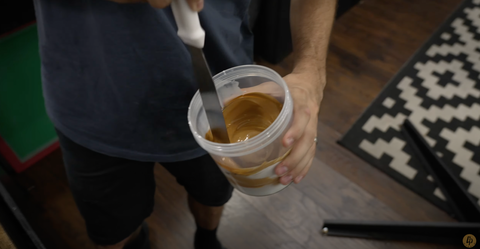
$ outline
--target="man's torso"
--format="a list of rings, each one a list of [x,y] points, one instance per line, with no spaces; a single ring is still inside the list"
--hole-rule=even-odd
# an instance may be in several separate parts
[[[35,0],[42,62],[42,76],[47,112],[57,128],[76,142],[88,148],[108,155],[143,161],[179,161],[197,157],[205,153],[195,142],[188,127],[187,110],[191,98],[198,88],[194,79],[189,53],[176,34],[176,27],[170,8],[159,10],[145,4],[119,4],[103,0]],[[204,51],[213,74],[233,66],[252,63],[253,38],[248,28],[248,1],[209,0],[200,14],[201,23],[207,34]]]

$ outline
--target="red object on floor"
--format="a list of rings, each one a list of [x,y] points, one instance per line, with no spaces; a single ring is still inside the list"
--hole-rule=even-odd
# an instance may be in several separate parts
[[[20,161],[16,154],[12,151],[6,142],[0,137],[0,155],[1,155],[5,158],[7,162],[15,171],[15,172],[19,173],[23,171],[37,162],[46,156],[54,151],[59,148],[59,143],[58,141],[49,146],[26,161],[24,162]]]
[[[60,147],[58,141],[54,142],[31,157],[24,161],[21,161],[17,155],[10,147],[4,139],[0,135],[0,157],[3,157],[6,161],[13,169],[15,172],[19,173],[23,171],[54,151]],[[0,39],[8,36],[27,28],[36,23],[36,21],[32,21],[0,35]]]

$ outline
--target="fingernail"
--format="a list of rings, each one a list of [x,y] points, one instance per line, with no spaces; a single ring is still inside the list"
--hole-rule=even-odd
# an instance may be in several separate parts
[[[291,146],[293,144],[294,140],[293,138],[288,138],[286,142],[287,147]]]
[[[290,175],[283,177],[283,181],[282,181],[284,185],[285,185],[291,182],[292,180],[292,176]]]
[[[204,1],[202,0],[203,1],[199,1],[197,4],[197,11],[201,11],[203,9],[204,5]]]
[[[296,183],[299,183],[303,178],[303,176],[298,176],[295,180]]]
[[[285,174],[288,170],[289,169],[285,166],[280,166],[278,173],[279,176],[281,176]]]

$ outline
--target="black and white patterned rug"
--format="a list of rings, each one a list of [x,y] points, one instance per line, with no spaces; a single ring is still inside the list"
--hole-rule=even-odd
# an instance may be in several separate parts
[[[480,0],[466,0],[461,5],[403,67],[384,89],[376,99],[344,136],[339,143],[381,170],[446,211],[448,210],[443,194],[407,145],[400,131],[400,127],[404,120],[408,118],[462,183],[475,200],[480,201]]]

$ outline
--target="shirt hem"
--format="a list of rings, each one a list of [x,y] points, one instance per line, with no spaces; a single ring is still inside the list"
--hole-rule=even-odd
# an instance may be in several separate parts
[[[146,153],[136,152],[119,148],[116,148],[111,146],[87,139],[83,136],[68,128],[56,120],[52,118],[51,119],[55,127],[73,141],[78,144],[93,151],[110,156],[119,158],[123,158],[136,161],[149,162],[153,162],[166,163],[184,161],[200,157],[208,153],[200,147],[190,150],[170,155],[155,155]]]

